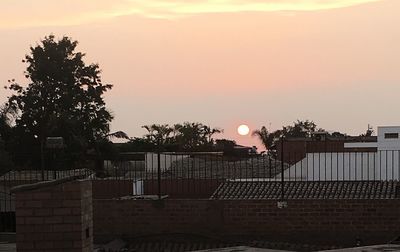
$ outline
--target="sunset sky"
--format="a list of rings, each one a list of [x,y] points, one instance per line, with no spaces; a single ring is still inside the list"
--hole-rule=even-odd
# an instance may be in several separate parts
[[[272,131],[299,119],[310,119],[326,130],[337,130],[350,134],[364,133],[368,125],[400,125],[400,117],[397,111],[400,107],[400,0],[184,0],[57,0],[0,0],[0,84],[5,85],[8,79],[14,78],[21,83],[27,83],[22,74],[26,66],[21,61],[31,45],[35,45],[41,38],[52,33],[57,37],[67,35],[80,42],[78,49],[86,53],[86,63],[100,63],[104,82],[114,84],[114,88],[105,96],[108,106],[115,116],[112,126],[112,130],[123,130],[131,136],[142,136],[145,132],[140,126],[153,123],[175,123],[187,121],[196,121],[225,129],[225,134],[218,137],[234,138],[239,144],[260,146],[257,140],[248,136],[239,136],[236,132],[237,125],[248,124],[252,130],[265,125]],[[9,92],[0,89],[0,103],[4,102]]]

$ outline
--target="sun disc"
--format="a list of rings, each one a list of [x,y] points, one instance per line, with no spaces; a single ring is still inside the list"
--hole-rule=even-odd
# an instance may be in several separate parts
[[[248,126],[243,124],[244,125],[240,125],[237,130],[240,135],[244,136],[249,134],[250,130]]]

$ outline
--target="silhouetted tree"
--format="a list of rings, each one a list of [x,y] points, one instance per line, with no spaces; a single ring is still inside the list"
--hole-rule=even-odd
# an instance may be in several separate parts
[[[144,136],[150,143],[152,143],[156,145],[164,145],[171,142],[171,134],[174,130],[167,124],[153,124],[151,125],[145,125],[141,127],[145,129],[149,132]]]
[[[274,135],[268,132],[267,128],[264,126],[262,126],[261,129],[254,130],[252,133],[252,136],[254,136],[258,138],[266,149],[267,150],[271,149],[272,144],[273,146],[274,140]]]
[[[7,103],[2,106],[0,106],[0,174],[1,174],[7,171],[11,168],[13,164],[12,163],[11,158],[6,148],[6,142],[9,142],[12,136],[12,125],[11,125],[13,118],[15,115],[15,108],[12,107]]]
[[[206,125],[199,123],[184,122],[183,124],[175,124],[171,126],[167,124],[156,124],[141,126],[146,129],[148,133],[143,137],[146,141],[154,146],[161,145],[163,150],[178,151],[203,151],[212,150],[214,144],[213,135],[223,132],[218,128],[212,128]],[[135,141],[139,143],[137,139]]]
[[[374,131],[372,127],[368,124],[368,125],[367,129],[365,133],[360,135],[360,136],[364,136],[368,137],[373,135]]]
[[[178,132],[175,138],[177,143],[183,150],[190,151],[199,150],[203,150],[211,148],[214,144],[213,135],[222,132],[222,130],[218,128],[212,128],[208,126],[201,123],[195,123],[186,122],[181,125],[174,125]]]
[[[95,64],[86,65],[83,60],[85,54],[75,51],[78,43],[67,37],[57,40],[52,34],[30,49],[30,53],[22,60],[28,64],[25,75],[30,82],[25,88],[14,81],[10,82],[9,89],[14,92],[9,98],[9,104],[18,108],[18,116],[16,120],[16,126],[19,137],[42,147],[47,136],[62,136],[65,141],[67,152],[81,154],[90,148],[97,148],[96,142],[106,137],[109,132],[109,124],[113,117],[106,108],[103,98],[104,93],[113,87],[109,84],[102,84],[99,66]]]
[[[256,130],[252,132],[252,136],[258,137],[269,153],[272,154],[276,151],[276,144],[282,137],[286,138],[293,137],[306,138],[310,138],[314,132],[319,132],[324,130],[316,127],[318,126],[312,121],[307,120],[303,121],[302,120],[298,120],[292,124],[294,125],[283,126],[282,129],[271,132],[268,132],[265,126],[262,126],[260,130]]]

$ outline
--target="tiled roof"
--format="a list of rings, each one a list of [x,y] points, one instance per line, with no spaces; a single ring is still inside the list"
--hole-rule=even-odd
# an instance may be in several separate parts
[[[287,199],[389,199],[400,198],[400,184],[396,181],[322,181],[318,182],[300,181],[284,182],[284,198]],[[229,181],[220,185],[210,199],[281,199],[281,182],[255,181]]]
[[[226,179],[241,178],[272,178],[281,172],[281,162],[277,160],[262,156],[260,157],[256,157],[245,159],[241,159],[233,161],[219,157],[215,158],[209,158],[211,157],[203,158],[196,157],[184,158],[172,163],[170,168],[163,172],[162,176],[168,178],[186,178],[213,179],[228,178]],[[288,164],[285,164],[285,169],[289,168]]]

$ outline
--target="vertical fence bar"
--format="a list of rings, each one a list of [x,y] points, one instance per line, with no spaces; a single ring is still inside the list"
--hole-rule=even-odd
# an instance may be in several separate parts
[[[397,157],[398,169],[397,180],[400,180],[400,152],[398,149],[397,153]]]
[[[161,158],[160,150],[158,150],[157,153],[157,158],[158,178],[157,177],[158,181],[158,198],[161,199],[161,163],[160,156]]]
[[[44,178],[45,162],[44,147],[44,141],[42,137],[41,138],[40,148],[41,158],[41,175],[42,181],[46,180]]]
[[[339,181],[339,154],[341,153],[337,152],[336,155],[336,173],[337,171],[336,176],[336,181]]]
[[[321,179],[321,152],[318,152],[318,180],[320,183]]]
[[[389,161],[388,152],[390,151],[386,150],[385,151],[385,174],[386,176],[385,181],[389,180],[388,179],[389,173]]]
[[[312,175],[313,173],[312,177],[313,177],[312,181],[316,180],[315,179],[315,166],[314,168],[315,160],[315,154],[313,151],[312,156],[312,172],[313,170]]]
[[[290,170],[291,166],[291,159],[290,154],[292,153],[288,152],[288,162],[289,166],[288,173],[288,181],[292,180],[291,179],[291,170],[290,172],[291,168]]]
[[[379,151],[379,180],[382,180],[382,151]]]
[[[364,154],[363,156],[364,152],[361,152],[361,180],[364,180],[363,171],[364,167],[363,166],[364,162],[363,161]]]
[[[376,157],[376,153],[373,157],[373,162],[374,162],[373,166],[374,164],[373,175],[373,179],[376,180],[376,168],[377,164]]]
[[[268,163],[269,167],[268,165],[269,173],[269,180],[271,180],[272,176],[272,160],[270,156],[268,156]]]
[[[294,173],[295,175],[294,180],[296,183],[297,177],[297,165],[296,152],[294,152]]]
[[[351,151],[348,152],[349,157],[348,158],[349,165],[348,169],[349,167],[349,173],[348,171],[349,175],[349,178],[348,178],[350,182],[351,178]]]
[[[357,152],[354,152],[355,156],[354,154],[355,158],[354,157],[355,160],[355,181],[357,181],[357,156],[358,158]]]
[[[324,157],[324,173],[325,179],[323,180],[327,181],[327,153],[325,148]]]
[[[284,200],[284,139],[282,136],[281,141],[281,200]]]
[[[392,151],[392,163],[391,168],[392,172],[392,176],[391,180],[394,180],[394,152],[392,149],[391,153]]]

